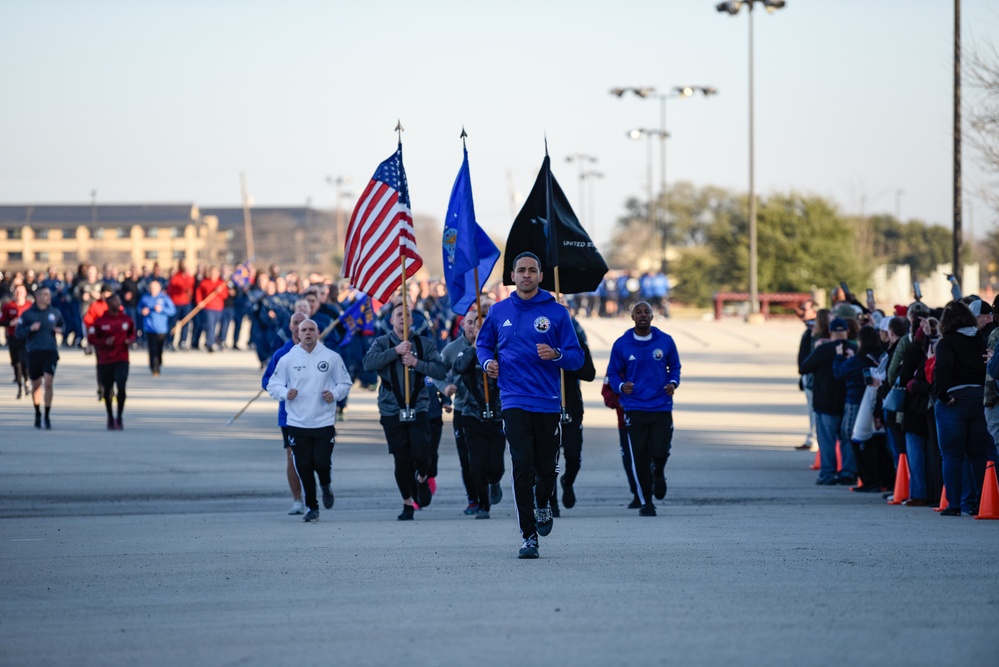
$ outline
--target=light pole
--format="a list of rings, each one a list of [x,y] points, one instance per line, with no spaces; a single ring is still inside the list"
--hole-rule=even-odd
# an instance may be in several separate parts
[[[597,158],[591,155],[583,153],[577,153],[566,156],[565,161],[569,163],[578,163],[579,193],[579,216],[582,218],[585,214],[584,183],[584,171],[586,162],[597,163]]]
[[[627,136],[633,140],[638,140],[643,137],[647,137],[647,159],[646,163],[648,207],[647,216],[649,228],[654,238],[657,233],[661,234],[663,248],[665,248],[665,228],[657,225],[656,210],[653,192],[652,155],[652,138],[658,135],[663,142],[668,136],[667,132],[645,128],[637,128],[628,132]],[[660,259],[661,265],[665,263],[665,256]]]
[[[611,89],[611,94],[620,98],[629,92],[642,99],[658,99],[660,104],[660,124],[659,128],[660,144],[660,183],[662,207],[663,211],[662,218],[662,250],[663,256],[661,268],[663,274],[667,272],[667,256],[669,213],[666,168],[666,140],[668,136],[666,118],[666,103],[668,98],[686,98],[691,97],[699,93],[705,96],[717,94],[717,89],[709,86],[676,86],[666,93],[657,93],[655,87],[648,86],[644,87],[616,88]]]
[[[326,176],[326,182],[335,188],[335,219],[333,247],[338,250],[340,241],[343,235],[343,216],[341,204],[342,197],[347,193],[343,190],[343,186],[350,183],[350,178],[341,176],[334,177]]]
[[[754,108],[753,21],[753,8],[756,3],[761,3],[769,14],[786,6],[785,0],[730,0],[716,5],[717,11],[735,15],[746,5],[749,15],[749,163],[749,277],[750,309],[751,315],[757,315],[759,311],[758,283],[757,218],[754,173]]]
[[[588,170],[580,175],[581,181],[588,180],[589,182],[589,191],[587,198],[589,209],[587,213],[587,222],[594,225],[594,212],[595,208],[594,203],[594,198],[593,179],[604,178],[604,173],[596,170]]]

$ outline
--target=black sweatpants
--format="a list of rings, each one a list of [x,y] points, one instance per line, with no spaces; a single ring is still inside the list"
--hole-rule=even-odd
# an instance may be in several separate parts
[[[146,333],[146,343],[148,348],[149,362],[151,371],[156,372],[160,371],[162,364],[163,349],[167,334]]]
[[[416,475],[429,476],[431,464],[430,437],[430,426],[426,412],[417,412],[415,422],[401,422],[398,415],[384,415],[379,418],[387,440],[389,452],[394,456],[396,482],[403,500],[416,498]]]
[[[472,502],[478,502],[480,510],[490,510],[489,484],[499,483],[504,473],[505,440],[502,423],[498,420],[482,421],[466,415],[463,422],[468,453],[468,460],[473,487],[473,492],[470,496]]]
[[[456,411],[453,418],[453,426],[455,442],[460,465],[462,479],[464,487],[466,491],[466,498],[469,503],[475,502],[475,491],[474,484],[471,479],[468,458],[468,451],[465,437],[464,426],[464,416]]]
[[[547,507],[557,479],[556,469],[561,438],[560,414],[531,412],[517,408],[503,409],[503,426],[510,448],[513,470],[514,492],[521,529],[524,539],[536,534],[535,506]]]
[[[317,428],[305,428],[294,426],[288,426],[287,431],[296,470],[303,488],[306,506],[313,510],[319,510],[315,480],[317,475],[321,486],[325,486],[331,484],[331,462],[335,441],[335,428],[331,425]]]
[[[437,477],[438,471],[439,445],[441,441],[443,430],[443,417],[436,417],[428,419],[430,438],[430,465],[428,477]]]
[[[117,397],[117,416],[121,418],[126,397],[126,386],[129,370],[129,361],[121,361],[108,364],[101,364],[97,366],[98,377],[102,388],[108,418],[112,417],[112,398]],[[117,393],[114,391],[117,384]]]
[[[657,476],[663,474],[670,451],[673,432],[672,411],[627,411],[624,416],[628,430],[634,475],[637,482],[640,502],[644,505],[652,503],[651,483],[653,474],[650,468],[650,460]]]
[[[583,441],[583,413],[576,414],[572,413],[570,422],[562,424],[561,458],[564,462],[564,468],[562,472],[562,478],[566,484],[573,484],[581,468],[581,452]],[[553,489],[552,499],[557,502],[558,490],[557,484]]]
[[[630,447],[627,427],[618,428],[620,449],[623,465],[629,485],[629,488],[634,497],[638,497],[637,487],[635,479]]]

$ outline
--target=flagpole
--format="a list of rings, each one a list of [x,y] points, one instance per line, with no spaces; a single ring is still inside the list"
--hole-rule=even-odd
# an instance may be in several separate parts
[[[400,258],[402,281],[401,287],[402,291],[403,317],[403,342],[408,342],[409,338],[409,322],[408,293],[406,277],[405,258],[400,244]],[[400,421],[412,421],[412,419],[404,419],[403,416],[409,416],[409,407],[411,398],[410,375],[409,369],[404,364],[403,371],[404,369],[405,406],[400,406]]]
[[[553,252],[546,254],[552,254],[555,259],[554,273],[555,281],[555,300],[560,300],[561,293],[558,260],[558,249],[556,233],[556,224],[552,216],[552,204],[551,171],[549,162],[545,181],[546,195],[545,199],[546,211],[546,218],[548,222],[549,234],[548,244],[553,245]],[[560,382],[560,402],[561,408],[560,417],[561,423],[569,423],[571,419],[566,408],[565,371],[560,366],[559,370]],[[545,134],[545,154],[547,160],[548,154],[547,137]]]
[[[193,310],[181,320],[174,324],[168,332],[168,335],[178,328],[182,327],[186,324],[204,308],[223,288],[228,288],[227,282],[223,282],[201,301],[197,305]]]
[[[484,369],[482,375],[485,405],[485,409],[482,415],[485,419],[492,419],[493,415],[491,410],[488,383],[488,377]],[[474,278],[476,290],[476,305],[478,321],[478,326],[481,327],[482,320],[483,316],[481,302],[481,291],[479,288],[479,270],[477,266],[474,269]]]
[[[255,400],[256,400],[264,393],[265,389],[262,388],[254,397],[250,399],[244,407],[232,417],[228,420],[225,426],[227,428],[246,411]]]

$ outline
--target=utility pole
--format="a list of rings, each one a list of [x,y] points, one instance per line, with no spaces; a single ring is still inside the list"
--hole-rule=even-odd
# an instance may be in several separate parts
[[[245,237],[247,260],[251,260],[255,257],[250,206],[250,198],[247,189],[245,173],[241,171],[240,175]]]
[[[953,74],[954,80],[953,103],[953,242],[952,273],[960,284],[962,278],[962,268],[961,261],[963,241],[962,220],[962,165],[961,96],[960,33],[960,0],[954,0],[954,69]]]

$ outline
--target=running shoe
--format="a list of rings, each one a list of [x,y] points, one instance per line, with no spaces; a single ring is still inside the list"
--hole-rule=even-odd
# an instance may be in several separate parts
[[[563,506],[568,509],[574,507],[576,500],[572,483],[567,483],[564,477],[560,479],[560,480],[563,491],[562,498]]]
[[[116,419],[115,424],[116,430],[123,430],[123,423],[122,418],[123,417],[119,416]]]
[[[322,486],[322,498],[323,506],[328,510],[333,508],[334,502],[334,495],[331,489],[331,485]]]
[[[304,513],[304,503],[300,500],[295,500],[288,513],[290,515],[300,515]]]
[[[427,481],[432,495],[435,495],[437,491],[437,485],[435,477],[428,477]]]
[[[632,500],[627,507],[629,509],[640,509],[642,505],[636,494]]]
[[[109,416],[107,418],[107,430],[112,430],[110,431],[116,430],[115,421],[113,417]]]
[[[519,552],[518,559],[536,559],[539,557],[538,542],[538,536],[535,534],[525,539]]]
[[[481,509],[476,512],[475,519],[479,520],[480,519],[490,519],[490,515],[489,510]]]
[[[649,503],[643,506],[642,506],[639,512],[639,516],[655,516],[657,515],[655,506],[651,503]]]
[[[36,412],[34,423],[34,427],[37,429],[41,429],[42,427],[41,418],[42,420],[41,414],[37,413]]]
[[[44,428],[47,430],[51,430],[52,427],[50,419],[47,415],[44,418]]]
[[[316,509],[310,509],[305,515],[303,519],[304,522],[313,522],[319,520],[319,511]]]
[[[498,482],[497,483],[489,485],[490,500],[490,504],[493,505],[497,504],[501,501],[503,497],[502,485]]]
[[[417,503],[422,507],[427,507],[432,501],[432,494],[428,480],[429,478],[421,482],[417,479]]]
[[[22,398],[23,390],[22,391],[22,387],[19,383],[17,389],[17,394],[16,398],[18,399]]]
[[[414,520],[414,510],[413,506],[408,505],[404,505],[402,513],[396,518],[401,521],[409,521]]]
[[[478,511],[479,505],[475,502],[470,502],[464,511],[464,515],[475,515]]]
[[[663,500],[667,493],[667,483],[664,475],[661,473],[653,477],[653,494],[656,499]]]
[[[553,528],[553,517],[551,508],[546,506],[535,510],[535,515],[537,526],[537,531],[540,536],[548,536]]]

